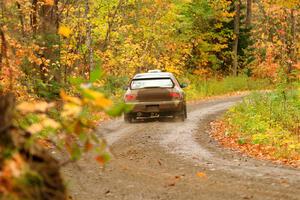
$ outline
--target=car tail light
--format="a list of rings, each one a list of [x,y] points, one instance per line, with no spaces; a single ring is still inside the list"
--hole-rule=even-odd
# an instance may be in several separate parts
[[[174,99],[180,99],[181,97],[180,93],[174,92],[170,92],[169,95]]]
[[[136,95],[130,94],[126,94],[125,96],[125,100],[128,101],[134,101],[136,99]]]

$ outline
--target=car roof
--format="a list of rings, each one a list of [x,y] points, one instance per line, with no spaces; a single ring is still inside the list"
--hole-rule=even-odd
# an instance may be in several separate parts
[[[133,79],[144,79],[159,78],[173,78],[173,74],[168,72],[157,72],[155,73],[144,73],[136,74]]]

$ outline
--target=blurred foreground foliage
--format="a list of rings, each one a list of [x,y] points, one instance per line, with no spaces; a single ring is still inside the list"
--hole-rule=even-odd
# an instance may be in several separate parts
[[[100,80],[101,75],[99,69],[91,72],[90,81],[87,83],[80,79],[76,79],[72,80],[74,84],[73,94],[67,94],[65,91],[61,90],[59,99],[50,102],[42,101],[27,102],[25,101],[18,104],[14,110],[13,105],[13,100],[7,101],[7,96],[1,96],[1,102],[7,102],[0,105],[5,119],[3,124],[1,124],[0,161],[0,198],[3,199],[64,199],[65,195],[64,183],[60,177],[59,172],[60,166],[80,159],[83,153],[91,152],[97,162],[102,165],[108,162],[110,158],[106,142],[103,138],[98,136],[97,129],[99,122],[99,114],[104,113],[110,116],[117,116],[131,109],[123,103],[115,103],[102,93],[100,88],[98,88],[96,82]],[[69,155],[62,163],[58,163],[49,153],[48,148]],[[57,186],[50,186],[54,184]]]
[[[60,165],[43,151],[32,150],[37,146],[54,146],[58,149],[63,149],[69,153],[71,161],[79,159],[84,152],[93,151],[96,156],[96,160],[102,164],[109,160],[105,141],[94,133],[100,117],[115,116],[130,109],[120,102],[124,92],[122,88],[126,85],[133,74],[156,68],[174,73],[183,82],[188,82],[190,86],[186,89],[188,99],[197,99],[207,96],[218,95],[241,90],[259,89],[268,87],[268,81],[257,79],[259,77],[268,79],[273,83],[279,78],[278,69],[283,68],[286,73],[298,79],[298,73],[292,74],[292,70],[299,70],[299,36],[298,32],[299,2],[294,0],[278,1],[261,0],[248,5],[248,1],[212,0],[113,0],[0,0],[0,91],[3,100],[0,125],[1,135],[8,137],[0,142],[1,159],[0,168],[0,195],[4,194],[4,199],[50,199],[52,190],[47,191],[52,185],[46,170],[53,169],[57,182],[62,182],[57,173]],[[5,94],[15,94],[18,104],[15,108],[10,97]],[[34,168],[39,163],[54,163],[40,168]],[[12,133],[16,134],[22,141],[13,141]],[[226,77],[232,74],[241,76],[235,77]],[[14,116],[12,120],[7,120],[10,115]],[[45,188],[38,192],[38,188]]]

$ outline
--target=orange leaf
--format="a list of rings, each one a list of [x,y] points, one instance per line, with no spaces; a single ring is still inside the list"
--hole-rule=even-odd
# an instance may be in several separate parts
[[[91,150],[93,148],[93,144],[88,141],[85,143],[85,150],[86,152]]]
[[[108,153],[104,153],[100,155],[95,158],[97,162],[101,165],[103,165],[109,161],[110,159],[110,155]]]
[[[54,6],[54,0],[45,0],[45,4],[48,5],[52,6],[53,4]]]
[[[201,178],[207,178],[207,175],[203,172],[198,172],[196,175]]]
[[[103,156],[98,156],[94,159],[101,165],[103,165],[105,162],[105,160]]]

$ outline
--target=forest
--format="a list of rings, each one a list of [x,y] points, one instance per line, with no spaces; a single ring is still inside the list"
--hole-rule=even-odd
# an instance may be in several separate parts
[[[125,86],[134,74],[154,69],[175,73],[179,80],[190,84],[186,90],[188,100],[197,100],[211,96],[230,94],[240,91],[267,90],[272,92],[250,95],[242,104],[229,111],[217,129],[228,129],[236,139],[237,145],[256,144],[269,147],[261,151],[273,160],[280,160],[293,166],[299,166],[300,154],[300,102],[298,93],[300,72],[300,2],[296,0],[0,0],[0,199],[66,199],[66,188],[59,173],[59,167],[69,162],[74,162],[89,151],[95,153],[95,158],[101,166],[105,166],[110,157],[105,139],[97,137],[95,133],[100,121],[119,116],[130,109],[122,101]],[[69,158],[63,163],[58,162],[46,151],[49,146],[68,152]],[[262,117],[268,113],[268,120]],[[277,133],[284,131],[284,136]]]

